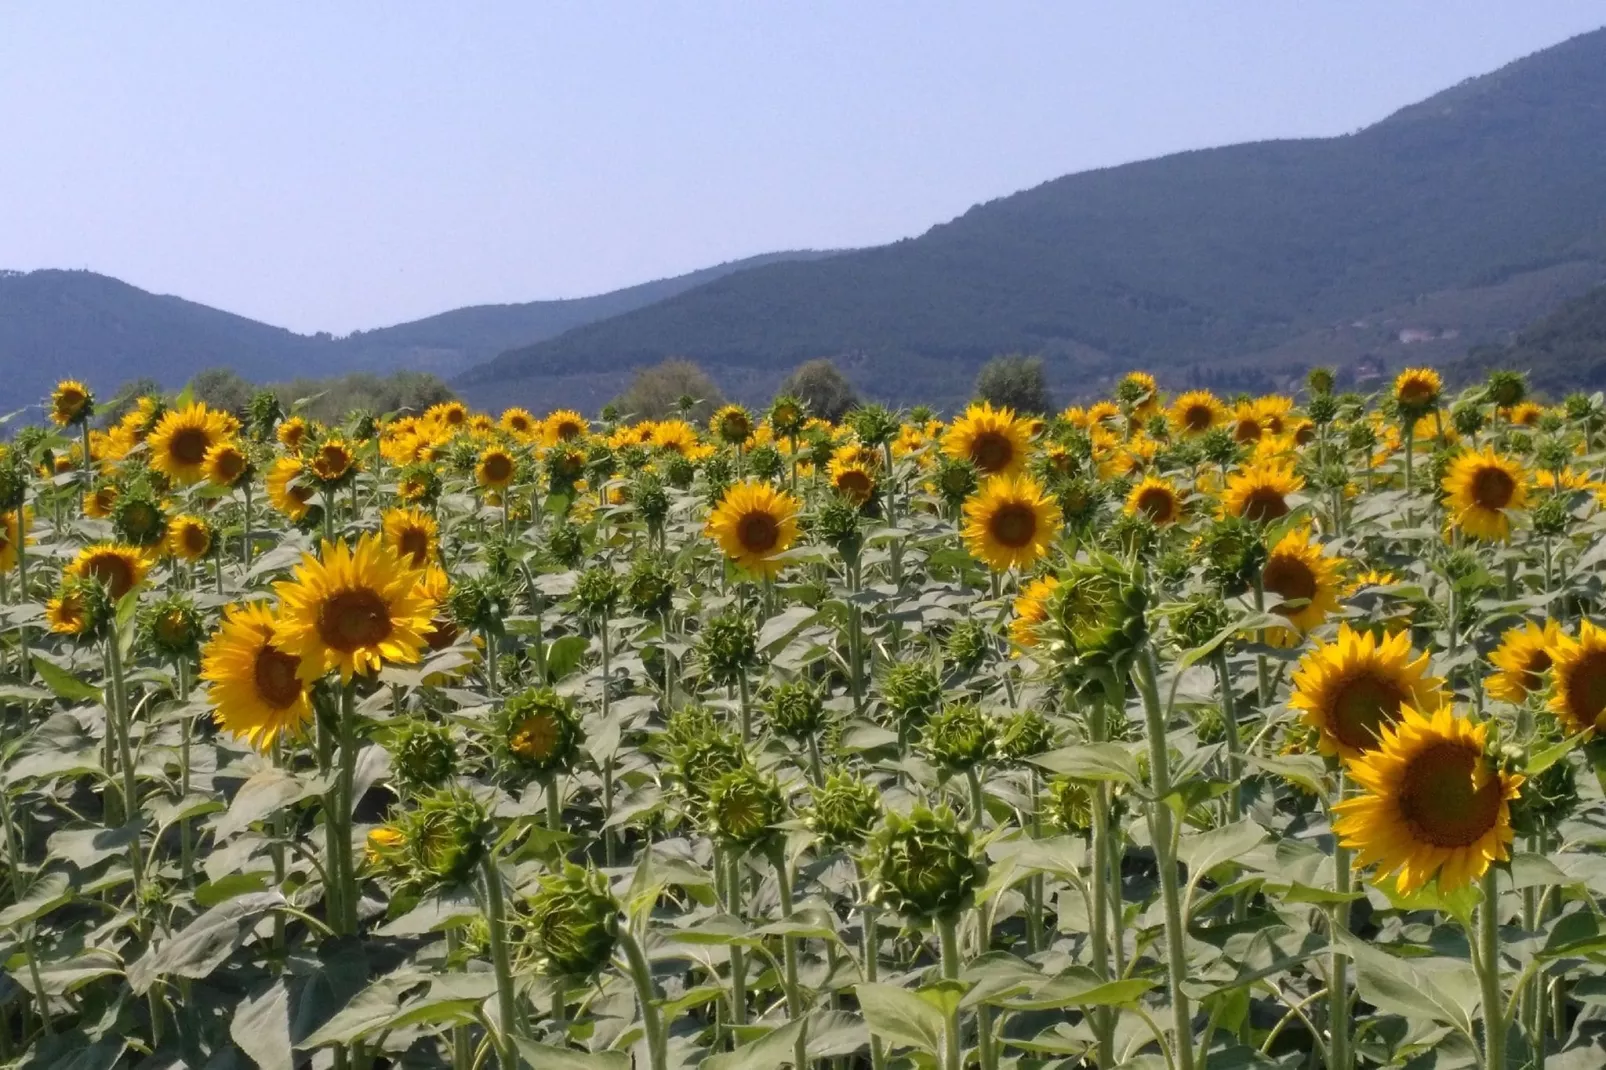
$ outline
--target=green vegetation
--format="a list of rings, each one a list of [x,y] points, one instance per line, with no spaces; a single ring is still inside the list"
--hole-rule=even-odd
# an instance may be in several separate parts
[[[1447,369],[1453,379],[1473,379],[1492,369],[1508,368],[1527,372],[1531,385],[1543,392],[1557,397],[1572,389],[1606,389],[1606,284],[1564,305],[1527,328],[1510,345],[1478,347],[1468,354],[1467,359]]]
[[[793,371],[782,384],[779,393],[793,395],[803,402],[810,415],[835,422],[840,420],[860,403],[857,393],[835,364],[826,359],[817,359],[803,364]]]
[[[323,379],[298,378],[289,382],[267,384],[279,398],[281,409],[331,424],[339,423],[346,414],[359,411],[377,414],[400,413],[420,413],[439,402],[453,400],[457,396],[440,378],[427,372],[399,371],[385,377],[365,371]],[[201,371],[186,385],[192,397],[210,406],[242,417],[258,387],[229,368],[212,368]],[[165,393],[155,380],[147,378],[126,382],[113,393],[116,404],[103,408],[97,414],[104,427],[115,423],[141,395]]]
[[[986,363],[976,377],[975,396],[996,406],[1006,406],[1022,414],[1043,415],[1052,411],[1054,406],[1047,384],[1044,363],[1040,358],[1012,355],[997,357]]]
[[[677,414],[703,423],[726,399],[718,387],[698,365],[688,361],[672,359],[637,371],[628,389],[610,404],[624,417],[639,420],[650,419],[655,420]]]

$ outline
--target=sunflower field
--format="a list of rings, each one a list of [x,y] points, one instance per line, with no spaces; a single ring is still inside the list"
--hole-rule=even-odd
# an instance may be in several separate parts
[[[1512,372],[1450,395],[1432,370],[1409,369],[1376,397],[1343,394],[1318,370],[1296,397],[1165,396],[1148,374],[1126,375],[1109,400],[1039,419],[978,403],[953,419],[865,404],[833,426],[784,395],[761,414],[726,405],[707,422],[474,412],[457,403],[321,426],[263,394],[239,414],[148,396],[107,425],[82,383],[64,381],[45,405],[50,425],[17,429],[0,454],[0,1066],[105,1070],[116,1067],[665,1070],[1314,1067],[1601,1067],[1606,1059],[1606,673],[1606,407],[1599,395],[1541,406]]]

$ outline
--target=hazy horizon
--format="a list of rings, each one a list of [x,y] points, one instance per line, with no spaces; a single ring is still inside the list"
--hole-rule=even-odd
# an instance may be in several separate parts
[[[247,13],[187,3],[163,8],[167,21],[114,5],[0,10],[0,122],[8,130],[9,167],[0,171],[0,269],[84,268],[301,332],[365,330],[464,306],[586,296],[778,249],[864,247],[913,236],[973,206],[1065,174],[1229,142],[1345,134],[1442,89],[1602,24],[1600,5],[1557,0],[1529,5],[1461,4],[1452,20],[1369,1],[1327,11],[1256,2],[1206,14],[1156,2],[1105,12],[1022,4],[1001,16],[958,5],[888,4],[869,12],[835,2],[798,9],[669,4],[630,10],[511,6],[441,13],[414,4],[356,5],[333,11],[296,3]]]

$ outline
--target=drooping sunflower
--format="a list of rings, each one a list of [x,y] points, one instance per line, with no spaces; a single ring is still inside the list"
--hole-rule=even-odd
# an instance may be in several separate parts
[[[384,539],[411,568],[422,569],[436,558],[439,542],[439,526],[431,515],[418,508],[386,510],[382,518],[382,528]]]
[[[170,410],[161,417],[147,440],[151,466],[179,485],[189,485],[200,481],[206,476],[205,459],[209,450],[218,443],[232,438],[238,430],[238,423],[231,415],[210,408],[203,403],[194,403],[180,410]]]
[[[517,464],[513,455],[506,449],[496,444],[486,448],[478,457],[475,471],[476,481],[482,489],[493,491],[502,491],[512,484],[517,473]]]
[[[1430,715],[1406,705],[1395,723],[1384,727],[1378,747],[1349,763],[1349,776],[1364,789],[1362,795],[1336,804],[1333,829],[1343,844],[1356,850],[1356,868],[1376,865],[1381,876],[1397,872],[1396,887],[1404,894],[1414,893],[1436,877],[1441,892],[1453,892],[1482,877],[1492,863],[1507,861],[1514,836],[1509,808],[1525,778],[1499,769],[1485,756],[1487,725],[1456,716],[1448,706],[1437,707]]]
[[[1042,558],[1059,535],[1062,519],[1060,507],[1037,480],[1028,475],[1015,476],[995,476],[984,483],[979,493],[965,503],[964,510],[967,521],[963,536],[971,553],[998,572],[1014,567],[1025,568]]]
[[[1161,399],[1156,379],[1152,374],[1144,371],[1132,371],[1125,374],[1116,385],[1115,394],[1117,401],[1131,410],[1132,419],[1141,423],[1160,412]]]
[[[944,435],[942,447],[949,456],[970,462],[984,475],[1013,475],[1021,471],[1026,462],[1030,444],[1030,430],[1027,422],[1018,418],[1009,407],[994,409],[990,403],[984,402],[979,405],[971,405],[961,417],[956,419]]]
[[[1048,600],[1059,583],[1055,575],[1047,575],[1029,582],[1013,603],[1014,617],[1010,626],[1011,639],[1020,647],[1030,647],[1038,644],[1037,627],[1048,618]]]
[[[212,525],[202,517],[186,514],[174,517],[168,524],[166,543],[168,552],[185,561],[192,562],[204,557],[212,548],[214,541]]]
[[[1546,620],[1542,625],[1529,621],[1503,632],[1498,648],[1489,655],[1489,661],[1500,670],[1484,678],[1486,693],[1497,699],[1519,705],[1525,702],[1529,695],[1541,691],[1544,686],[1543,674],[1552,667],[1552,650],[1561,636],[1560,626],[1555,620]]]
[[[1124,511],[1129,515],[1142,516],[1161,528],[1181,519],[1183,511],[1183,499],[1177,488],[1170,480],[1150,475],[1132,489],[1125,502]]]
[[[111,600],[115,603],[144,580],[151,563],[146,551],[139,547],[116,543],[102,542],[83,548],[65,570],[68,575],[80,579],[95,579],[104,585]]]
[[[281,600],[280,638],[285,649],[301,658],[302,679],[313,681],[335,668],[348,683],[354,675],[375,673],[386,662],[409,664],[419,661],[435,608],[420,588],[420,575],[375,533],[367,533],[352,548],[344,541],[323,544],[322,560],[307,553],[291,579],[275,585]]]
[[[266,487],[270,503],[274,508],[293,522],[299,522],[306,517],[315,491],[300,480],[305,469],[305,463],[297,456],[283,456],[275,460],[266,480]]]
[[[94,412],[93,397],[88,387],[82,382],[70,379],[59,382],[51,396],[51,419],[57,426],[64,427],[82,424]]]
[[[1522,465],[1513,459],[1500,456],[1489,446],[1478,452],[1466,451],[1455,457],[1442,481],[1442,486],[1447,495],[1446,506],[1452,515],[1454,524],[1471,537],[1483,541],[1505,541],[1510,535],[1510,511],[1523,509],[1527,503],[1528,481]]]
[[[1274,595],[1279,599],[1269,606],[1269,610],[1286,618],[1291,626],[1302,633],[1308,632],[1323,622],[1329,614],[1338,608],[1343,587],[1344,560],[1324,553],[1321,546],[1313,542],[1308,528],[1286,533],[1270,551],[1262,568],[1262,583],[1267,594]]]
[[[1606,728],[1606,630],[1586,619],[1581,621],[1577,638],[1559,632],[1551,648],[1552,691],[1548,706],[1572,732]]]
[[[1296,474],[1290,462],[1269,461],[1248,466],[1228,475],[1221,499],[1223,515],[1237,516],[1259,523],[1278,519],[1291,511],[1287,498],[1304,487],[1304,478]]]
[[[857,505],[862,505],[874,494],[877,484],[877,476],[874,469],[856,461],[847,461],[834,456],[829,465],[828,472],[833,489]]]
[[[1302,712],[1304,722],[1318,731],[1320,752],[1350,760],[1377,747],[1382,728],[1398,720],[1403,704],[1420,709],[1436,709],[1443,704],[1442,680],[1427,675],[1428,655],[1424,652],[1413,659],[1409,631],[1378,639],[1372,632],[1359,632],[1342,623],[1336,641],[1320,643],[1302,658],[1293,678],[1294,689],[1288,705]]]
[[[773,576],[783,565],[774,559],[794,542],[798,533],[797,517],[799,505],[795,498],[765,483],[748,481],[730,487],[709,517],[705,530],[720,546],[724,553],[741,568],[765,576]]]
[[[1190,438],[1199,436],[1227,422],[1229,415],[1227,408],[1212,392],[1205,390],[1197,390],[1184,393],[1173,402],[1169,414],[1170,423],[1177,434]]]
[[[311,429],[307,421],[299,416],[292,416],[280,423],[275,432],[277,440],[289,453],[298,453],[311,435]]]
[[[210,684],[208,698],[219,726],[257,749],[266,752],[281,733],[298,734],[313,716],[307,688],[300,675],[301,658],[285,649],[279,638],[279,622],[266,603],[229,605],[220,626],[203,651],[201,677]]]
[[[251,467],[249,457],[232,441],[226,440],[215,444],[208,450],[203,460],[204,475],[207,482],[217,487],[232,488],[251,476]]]

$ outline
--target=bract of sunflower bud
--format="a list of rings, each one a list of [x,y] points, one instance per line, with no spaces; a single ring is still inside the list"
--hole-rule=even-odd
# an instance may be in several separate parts
[[[1232,619],[1231,611],[1223,599],[1213,592],[1201,592],[1182,604],[1169,614],[1170,632],[1178,646],[1185,651],[1204,645],[1226,628]]]
[[[265,441],[272,436],[275,428],[285,415],[277,393],[270,389],[259,389],[252,396],[247,408],[247,421],[252,437],[259,441]]]
[[[444,726],[421,720],[410,720],[396,733],[389,747],[391,754],[392,781],[400,796],[410,798],[445,786],[455,774],[457,763],[456,749],[448,729]]]
[[[1228,427],[1212,427],[1201,436],[1199,441],[1205,459],[1212,464],[1225,470],[1237,465],[1243,450]]]
[[[561,872],[543,878],[527,909],[529,940],[541,969],[553,977],[587,981],[609,965],[617,942],[620,908],[604,877],[595,870],[565,863]]]
[[[511,595],[503,581],[488,572],[459,578],[449,594],[448,605],[452,618],[461,629],[499,634],[502,620],[512,612]]]
[[[709,785],[704,811],[705,823],[713,836],[724,846],[742,851],[760,850],[773,844],[780,837],[776,825],[786,819],[787,810],[785,794],[774,776],[760,771],[750,763],[744,762],[736,768],[724,773]]]
[[[670,508],[670,502],[661,477],[655,472],[643,472],[637,476],[630,489],[630,501],[636,513],[654,534],[661,530]]]
[[[426,887],[432,884],[456,884],[468,879],[484,854],[489,821],[485,809],[467,792],[443,789],[426,796],[397,822],[406,846],[406,880],[411,886]]]
[[[740,612],[731,611],[707,621],[696,639],[696,651],[705,675],[714,682],[721,685],[736,684],[757,662],[757,627],[750,617]]]
[[[1369,423],[1359,422],[1350,426],[1345,434],[1345,443],[1348,449],[1352,451],[1368,454],[1376,450],[1378,443],[1378,436],[1376,431]]]
[[[583,530],[577,525],[565,521],[551,525],[547,532],[544,549],[546,557],[555,564],[563,568],[572,569],[582,560],[586,550]]]
[[[979,473],[970,461],[945,455],[939,460],[934,482],[939,493],[951,509],[956,509],[977,490],[979,483]]]
[[[585,569],[577,578],[573,590],[573,599],[583,615],[595,619],[611,614],[619,598],[620,586],[616,573],[606,564]]]
[[[789,438],[796,436],[801,430],[807,418],[806,410],[801,400],[793,394],[782,394],[775,397],[765,416],[778,437]]]
[[[1535,463],[1541,468],[1554,472],[1559,471],[1568,465],[1573,455],[1573,450],[1566,440],[1558,437],[1546,437],[1539,441],[1534,453]]]
[[[952,810],[945,806],[934,811],[920,804],[907,816],[889,812],[866,849],[874,879],[870,891],[871,900],[910,919],[945,920],[957,917],[972,904],[975,892],[985,884],[987,869],[968,828],[961,826]]]
[[[739,768],[747,762],[746,752],[737,736],[720,730],[711,730],[697,735],[689,735],[675,744],[672,754],[676,782],[685,800],[688,815],[697,820],[703,812],[707,801],[709,787],[723,775]]]
[[[810,527],[813,535],[819,542],[832,547],[847,561],[855,561],[863,543],[863,535],[860,525],[860,510],[852,501],[840,494],[833,494],[827,498],[814,515]]]
[[[1155,563],[1154,572],[1160,583],[1169,587],[1175,587],[1183,583],[1188,577],[1191,571],[1193,562],[1191,556],[1179,549],[1172,549],[1161,553]]]
[[[1006,761],[1020,763],[1054,748],[1056,741],[1056,733],[1052,724],[1041,713],[1028,708],[999,721],[995,735],[995,751],[1000,758]]]
[[[158,498],[142,479],[120,489],[112,514],[113,528],[124,542],[139,546],[151,546],[160,543],[166,537],[168,518]]]
[[[1076,475],[1056,481],[1053,487],[1055,499],[1061,510],[1064,523],[1073,530],[1083,530],[1096,521],[1102,513],[1102,507],[1107,499],[1105,487],[1089,475]]]
[[[1576,766],[1567,755],[1556,760],[1535,774],[1529,774],[1522,784],[1518,797],[1511,805],[1511,819],[1513,830],[1518,836],[1529,837],[1553,835],[1561,823],[1573,815],[1580,805]],[[1526,755],[1517,755],[1514,759],[1496,760],[1498,766],[1522,773],[1526,765]],[[1594,741],[1589,744],[1590,749],[1602,747],[1602,742]]]
[[[1200,535],[1198,548],[1204,560],[1206,579],[1218,588],[1223,596],[1231,597],[1245,593],[1259,575],[1267,557],[1267,549],[1259,526],[1249,519],[1237,516],[1226,516],[1212,524]]]
[[[871,785],[846,770],[840,770],[827,775],[823,784],[814,794],[813,803],[806,816],[807,825],[817,835],[822,851],[856,850],[863,846],[882,813],[880,793]]]
[[[977,672],[985,662],[997,654],[997,639],[981,621],[971,618],[955,624],[944,642],[943,650],[946,663],[953,671],[962,676],[969,676]]]
[[[1140,572],[1105,554],[1097,554],[1088,560],[1076,562],[1061,573],[1060,582],[1047,599],[1048,618],[1039,629],[1041,656],[1072,684],[1079,684],[1095,673],[1112,672],[1122,677],[1148,633],[1146,615],[1147,597]]]
[[[1061,776],[1048,781],[1042,802],[1042,811],[1052,825],[1067,833],[1084,835],[1091,831],[1096,797],[1093,787],[1089,782]]]
[[[1196,735],[1201,743],[1208,745],[1223,742],[1227,736],[1226,725],[1221,707],[1212,704],[1195,707],[1192,715]]]
[[[1564,535],[1574,520],[1570,506],[1569,495],[1553,494],[1543,498],[1530,514],[1530,519],[1534,532],[1542,537],[1555,538]]]
[[[668,458],[663,467],[666,478],[671,486],[681,490],[688,489],[693,483],[696,473],[696,466],[690,459],[678,454],[674,454]]]
[[[867,446],[880,447],[891,441],[898,433],[900,424],[897,416],[881,404],[872,402],[858,406],[848,414],[846,421],[853,430],[860,442]]]
[[[1329,393],[1318,393],[1311,398],[1307,406],[1307,413],[1312,421],[1319,427],[1331,425],[1338,416],[1339,408],[1337,400]]]
[[[702,466],[705,485],[703,495],[705,502],[711,506],[718,504],[735,479],[735,467],[734,460],[728,453],[720,452],[705,458]]]
[[[907,731],[922,727],[941,706],[943,691],[942,682],[935,667],[927,661],[897,662],[885,671],[881,683],[882,698],[897,724]]]
[[[542,464],[546,475],[549,492],[556,495],[572,496],[577,482],[584,476],[587,461],[585,452],[572,444],[560,444],[546,451]]]
[[[184,593],[170,593],[159,600],[144,607],[139,616],[139,633],[143,643],[166,659],[192,658],[198,651],[205,629],[200,612],[191,598]]]
[[[1452,408],[1450,414],[1452,426],[1458,434],[1464,437],[1473,437],[1482,431],[1487,421],[1486,414],[1482,406],[1469,402],[1461,402]]]
[[[749,449],[746,459],[746,466],[749,473],[755,477],[764,480],[777,480],[786,469],[786,460],[782,453],[771,443],[761,443]]]
[[[922,733],[921,744],[937,767],[952,772],[963,772],[971,769],[992,756],[996,735],[996,724],[984,714],[976,703],[969,701],[946,703],[941,710],[926,723]]]
[[[796,740],[803,741],[819,733],[825,725],[826,719],[822,695],[817,687],[804,679],[780,685],[770,695],[766,704],[767,717],[770,728],[778,734]]]
[[[557,773],[567,773],[577,765],[585,738],[580,716],[572,700],[547,687],[525,689],[506,698],[496,717],[499,750],[510,771],[527,776],[545,778]]]
[[[627,603],[635,613],[645,617],[659,617],[668,612],[672,606],[675,587],[673,575],[668,565],[657,555],[642,555],[635,559],[623,582],[623,594]]]
[[[0,512],[12,512],[22,505],[26,497],[29,481],[29,477],[24,456],[18,448],[7,452],[0,460]]]

